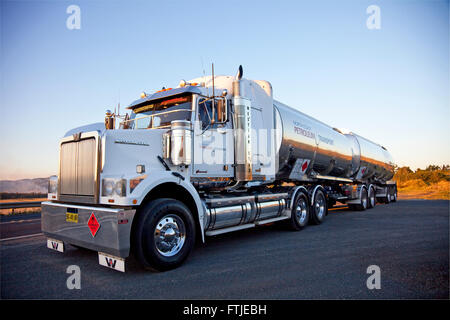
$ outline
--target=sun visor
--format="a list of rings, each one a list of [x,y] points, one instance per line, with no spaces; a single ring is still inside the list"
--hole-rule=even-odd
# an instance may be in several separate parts
[[[176,88],[159,92],[157,92],[144,98],[139,99],[131,103],[127,108],[128,109],[132,109],[132,110],[140,106],[143,106],[149,103],[170,97],[181,95],[189,93],[194,94],[201,94],[201,93],[200,89],[194,86],[187,86],[189,87],[184,87]]]

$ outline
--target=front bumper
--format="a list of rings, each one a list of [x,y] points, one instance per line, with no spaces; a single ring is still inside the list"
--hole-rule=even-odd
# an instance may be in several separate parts
[[[43,202],[41,205],[42,209],[41,218],[41,228],[43,233],[48,237],[85,248],[106,253],[123,258],[128,257],[130,252],[130,236],[132,223],[136,210],[132,209],[119,209],[78,205],[74,205],[51,202]],[[93,213],[94,214],[100,226],[97,232],[93,236],[87,222]],[[72,222],[66,221],[67,208],[78,215],[77,222]]]

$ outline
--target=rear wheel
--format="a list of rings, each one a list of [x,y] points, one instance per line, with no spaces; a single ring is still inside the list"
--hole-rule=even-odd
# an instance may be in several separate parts
[[[384,203],[389,204],[391,201],[390,189],[388,187],[387,190],[386,195],[384,199]]]
[[[367,209],[368,203],[368,195],[367,190],[364,186],[363,189],[361,191],[360,203],[355,205],[354,204],[354,209],[361,211],[365,211],[363,210]]]
[[[154,200],[145,205],[140,212],[133,230],[132,237],[133,252],[134,252],[138,261],[147,269],[162,271],[175,268],[182,264],[192,250],[195,240],[195,223],[191,213],[187,207],[178,200],[165,198]]]
[[[394,188],[394,190],[392,196],[392,202],[396,202],[397,200],[397,188]]]
[[[376,204],[376,200],[375,189],[374,187],[370,187],[369,191],[368,202],[368,208],[374,208]]]
[[[314,197],[314,200],[311,207],[311,223],[317,225],[322,223],[324,219],[327,212],[327,203],[325,195],[323,191],[321,190],[317,190]]]
[[[304,228],[307,224],[309,220],[310,211],[307,194],[300,192],[296,197],[293,203],[291,211],[291,218],[289,221],[289,227],[293,230],[300,230]]]

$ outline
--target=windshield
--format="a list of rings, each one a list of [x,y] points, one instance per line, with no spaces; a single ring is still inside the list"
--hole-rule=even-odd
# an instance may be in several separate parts
[[[126,120],[129,124],[130,129],[167,128],[165,127],[170,127],[171,122],[175,120],[185,120],[190,121],[191,117],[192,103],[192,95],[185,96],[173,97],[161,101],[155,102],[135,108],[131,114],[130,120]]]

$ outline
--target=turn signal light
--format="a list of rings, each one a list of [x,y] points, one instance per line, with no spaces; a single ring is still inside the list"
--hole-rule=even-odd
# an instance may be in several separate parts
[[[166,89],[162,89],[158,91],[155,92],[157,93],[167,91],[172,90],[172,88],[168,88]]]

